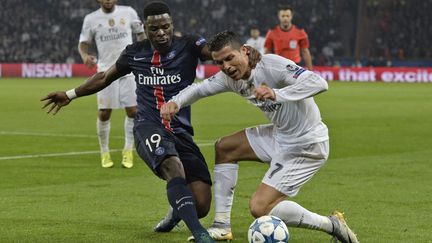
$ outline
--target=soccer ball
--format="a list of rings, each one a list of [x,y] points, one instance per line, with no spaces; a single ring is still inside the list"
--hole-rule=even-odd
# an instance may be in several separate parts
[[[282,220],[277,217],[273,216],[263,216],[253,221],[249,228],[248,233],[248,243],[288,243],[289,239],[289,235],[288,228]]]

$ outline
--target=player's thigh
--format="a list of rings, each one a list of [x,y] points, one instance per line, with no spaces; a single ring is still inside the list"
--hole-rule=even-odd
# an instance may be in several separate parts
[[[215,146],[216,164],[225,163],[229,163],[235,161],[251,160],[255,161],[259,161],[259,159],[252,148],[249,142],[248,138],[246,134],[246,130],[242,130],[235,133],[221,138],[216,142]]]
[[[160,170],[161,164],[168,158],[173,156],[178,158],[178,154],[175,145],[175,140],[174,136],[163,127],[157,124],[149,123],[141,123],[139,124],[135,124],[134,129],[134,134],[136,150],[138,154],[144,161],[153,172],[158,176],[164,179],[164,178]]]
[[[328,141],[311,144],[283,147],[279,147],[278,152],[271,162],[268,170],[263,178],[262,183],[266,184],[274,188],[278,191],[290,197],[294,197],[299,191],[302,186],[313,177],[313,176],[325,163],[328,157],[329,151],[329,145]]]
[[[210,173],[206,161],[199,148],[195,143],[190,135],[183,133],[175,134],[176,142],[176,149],[179,155],[179,157],[183,165],[186,177],[186,180],[189,184],[196,181],[200,181],[205,183],[211,186],[212,183]]]
[[[117,80],[113,82],[107,87],[97,93],[97,99],[98,109],[117,109],[121,108],[120,104],[119,95],[119,85],[118,80]]]
[[[267,124],[265,125],[261,125],[245,129],[245,133],[247,138],[248,144],[253,151],[256,157],[261,161],[267,162],[271,161],[273,157],[277,152],[275,149],[276,144],[274,136],[274,124]]]
[[[250,200],[249,205],[251,213],[254,217],[259,217],[268,214],[278,203],[286,198],[286,195],[285,195],[274,188],[268,185],[261,183],[255,192],[252,196]]]
[[[120,106],[123,107],[136,107],[137,103],[136,98],[136,84],[133,75],[128,75],[123,77],[118,80],[119,84],[119,98]]]

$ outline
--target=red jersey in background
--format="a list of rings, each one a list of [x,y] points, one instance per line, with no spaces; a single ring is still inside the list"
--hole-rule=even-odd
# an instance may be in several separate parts
[[[266,36],[265,44],[264,47],[276,54],[282,56],[291,60],[298,64],[301,60],[300,49],[309,48],[309,42],[307,33],[302,29],[297,28],[294,24],[288,31],[284,31],[278,26],[274,28],[269,30]]]

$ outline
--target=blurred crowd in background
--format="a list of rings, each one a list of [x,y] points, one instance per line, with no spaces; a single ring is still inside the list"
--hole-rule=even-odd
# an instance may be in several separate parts
[[[245,40],[249,38],[249,30],[253,25],[258,27],[264,37],[268,29],[278,25],[277,11],[279,6],[289,4],[295,8],[294,24],[305,29],[309,36],[311,52],[315,65],[340,65],[348,62],[352,65],[371,65],[390,66],[402,60],[432,60],[432,48],[427,44],[432,37],[432,5],[430,1],[410,0],[312,0],[308,1],[296,0],[285,1],[277,0],[166,0],[171,8],[175,30],[185,34],[199,34],[207,38],[220,31],[230,29],[240,34]],[[79,36],[84,16],[100,7],[95,0],[82,0],[78,1],[68,0],[41,0],[37,1],[27,0],[2,0],[2,10],[0,14],[2,25],[0,29],[0,62],[75,63],[81,63],[77,48]],[[118,4],[133,6],[142,17],[142,9],[147,1],[139,0],[118,0]]]

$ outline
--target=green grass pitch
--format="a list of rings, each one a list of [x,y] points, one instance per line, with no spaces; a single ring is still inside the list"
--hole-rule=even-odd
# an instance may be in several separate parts
[[[113,111],[110,149],[117,149],[111,154],[116,163],[113,169],[102,169],[99,162],[98,143],[95,133],[96,111],[96,96],[80,98],[54,116],[46,114],[41,108],[40,98],[50,91],[70,89],[81,83],[83,79],[10,79],[2,78],[0,85],[0,242],[186,242],[189,232],[185,226],[176,229],[170,234],[157,234],[152,232],[152,228],[164,215],[168,206],[165,191],[165,183],[154,176],[137,156],[134,169],[123,169],[119,166],[120,152],[123,145],[123,111]],[[322,116],[330,131],[331,155],[326,165],[302,189],[294,200],[311,210],[324,215],[330,214],[335,209],[345,211],[348,222],[357,233],[361,242],[431,242],[432,198],[432,84],[341,83],[331,82],[329,91],[318,96],[316,100],[321,110]],[[213,168],[213,142],[219,137],[249,126],[267,122],[262,113],[234,94],[224,94],[199,101],[192,109],[196,141],[201,147],[211,169]],[[248,212],[248,200],[260,181],[267,167],[260,163],[242,162],[240,166],[238,185],[236,190],[232,219],[235,242],[246,242],[247,229],[253,219]],[[291,242],[328,242],[330,237],[326,233],[290,228]],[[208,217],[201,221],[206,226],[210,225],[213,215],[212,210]]]

